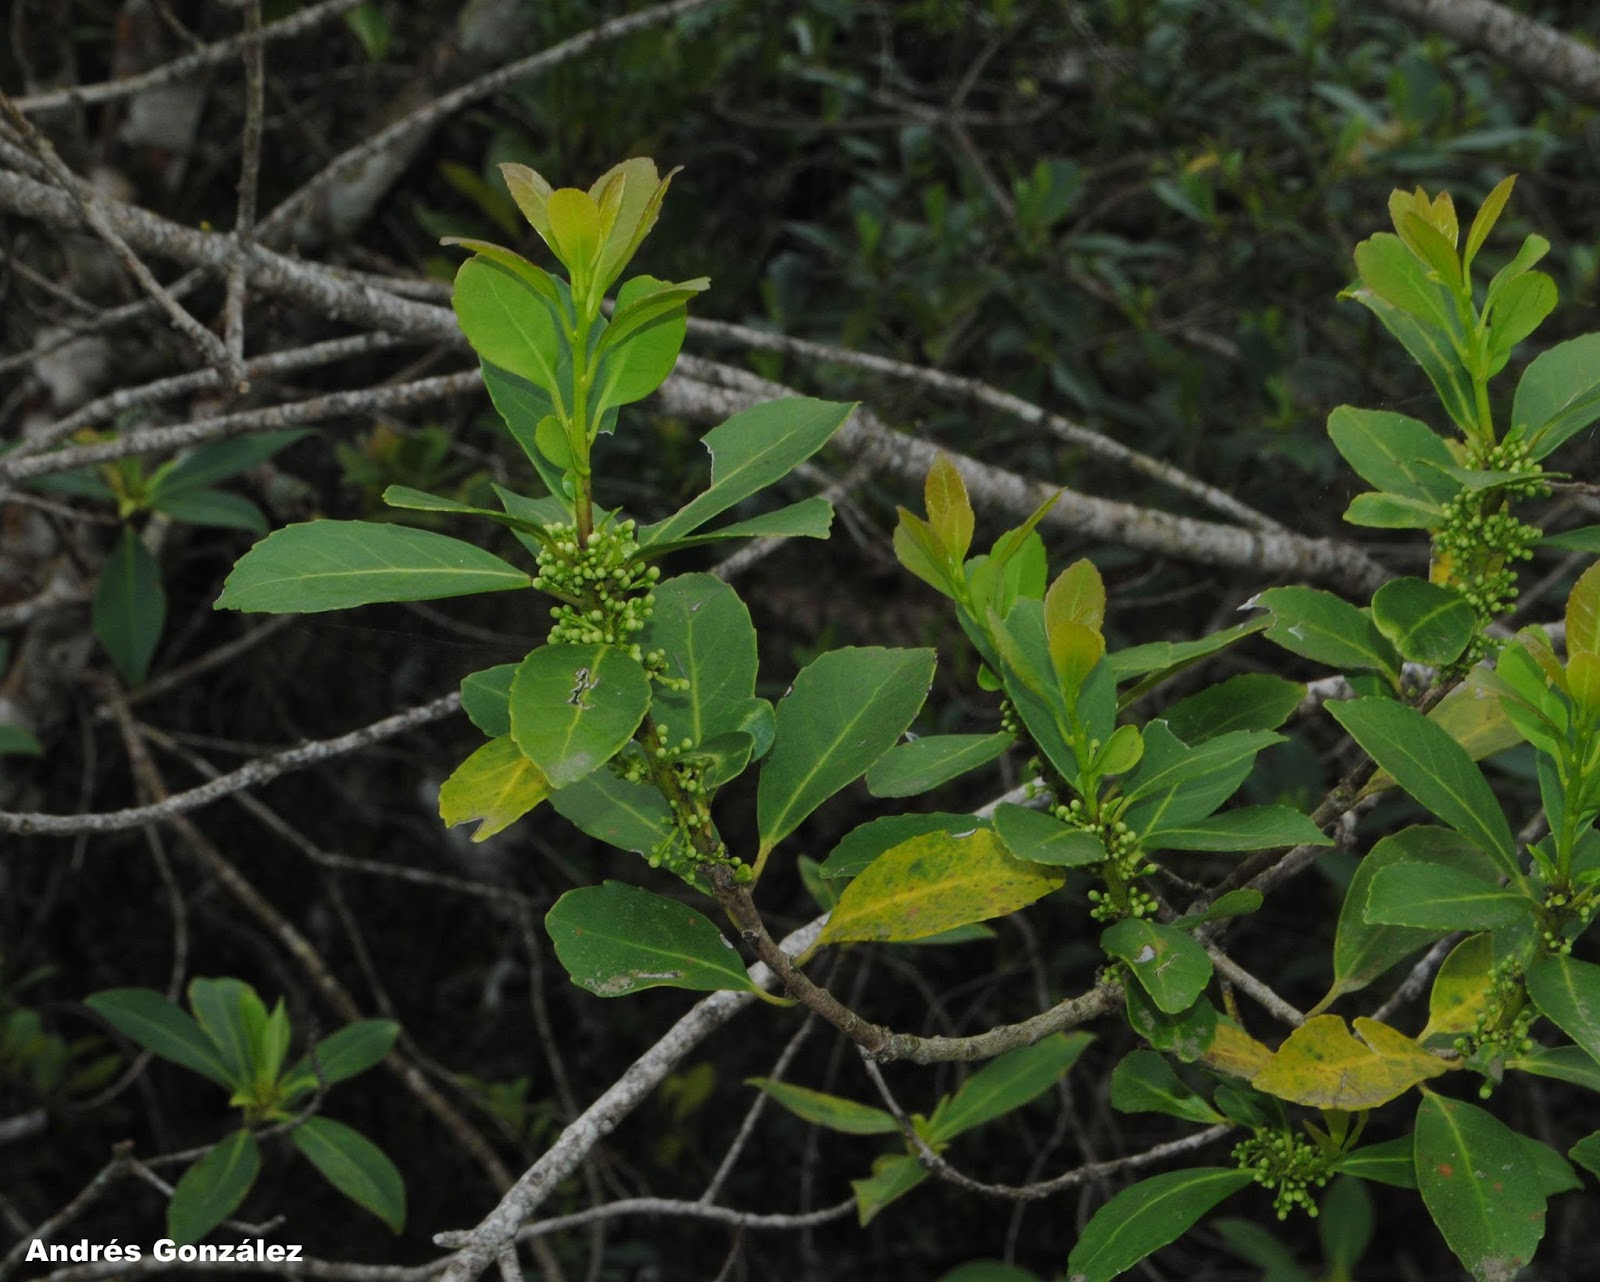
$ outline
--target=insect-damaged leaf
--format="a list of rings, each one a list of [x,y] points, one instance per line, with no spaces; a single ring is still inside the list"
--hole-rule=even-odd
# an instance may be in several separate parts
[[[561,896],[545,919],[559,959],[576,984],[601,997],[619,996],[659,985],[705,991],[752,989],[740,957],[713,923],[685,904],[610,879],[600,886],[580,887]]]
[[[651,703],[651,682],[639,663],[618,647],[601,644],[544,646],[531,652],[519,666],[510,691],[511,736],[519,749],[541,770],[553,789],[581,780],[615,755],[633,736]]]

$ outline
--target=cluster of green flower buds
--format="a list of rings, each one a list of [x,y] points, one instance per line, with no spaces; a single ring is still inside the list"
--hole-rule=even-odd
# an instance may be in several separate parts
[[[552,644],[607,644],[625,647],[635,660],[643,662],[645,657],[635,637],[648,624],[654,605],[653,587],[660,576],[659,568],[638,562],[639,545],[634,537],[635,523],[630,520],[596,527],[586,544],[579,543],[576,528],[567,524],[547,527],[550,538],[537,555],[538,572],[531,585],[562,599],[550,612],[554,621],[549,638]]]
[[[1154,874],[1158,870],[1145,856],[1136,833],[1123,821],[1109,818],[1090,819],[1080,798],[1074,798],[1065,804],[1054,807],[1052,813],[1065,824],[1095,836],[1106,851],[1106,858],[1099,866],[1102,875],[1113,889],[1089,891],[1090,915],[1096,921],[1110,923],[1127,917],[1142,918],[1153,916],[1158,908],[1156,898],[1133,883],[1139,878]]]
[[[1530,1030],[1539,1013],[1527,1000],[1522,964],[1512,957],[1495,963],[1490,970],[1484,1003],[1469,1032],[1455,1039],[1455,1049],[1465,1057],[1481,1060],[1499,1060],[1532,1052],[1534,1045]],[[1494,1081],[1486,1079],[1480,1088],[1480,1096],[1487,1099],[1492,1092]]]
[[[1595,915],[1597,903],[1593,890],[1578,892],[1551,890],[1542,902],[1544,922],[1540,931],[1541,940],[1548,953],[1559,956],[1570,956],[1574,940],[1569,936],[1568,925],[1575,923],[1581,928],[1587,927]]]
[[[1312,1190],[1324,1187],[1330,1179],[1332,1159],[1317,1147],[1298,1137],[1281,1132],[1261,1133],[1236,1145],[1232,1154],[1241,1169],[1249,1172],[1256,1183],[1273,1190],[1277,1218],[1282,1222],[1297,1205],[1315,1219],[1318,1210]]]

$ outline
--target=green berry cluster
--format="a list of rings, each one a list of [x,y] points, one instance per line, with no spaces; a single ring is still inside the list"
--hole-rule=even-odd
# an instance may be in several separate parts
[[[639,545],[634,537],[635,522],[630,520],[595,528],[586,544],[580,543],[574,525],[546,526],[549,539],[537,554],[537,573],[531,585],[562,599],[550,612],[554,621],[548,640],[553,644],[607,644],[623,646],[636,661],[645,661],[641,648],[633,638],[646,627],[654,606],[653,586],[660,577],[659,568],[638,562]]]
[[[1021,739],[1027,733],[1012,702],[1008,699],[1002,699],[999,706],[1000,726],[1003,731]]]
[[[1064,805],[1056,806],[1051,813],[1071,827],[1094,834],[1106,851],[1106,860],[1098,867],[1109,887],[1108,891],[1092,890],[1087,894],[1091,905],[1090,915],[1097,922],[1112,922],[1126,917],[1145,918],[1155,914],[1159,906],[1153,896],[1133,884],[1138,878],[1156,873],[1156,867],[1146,859],[1137,834],[1124,822],[1111,818],[1090,819],[1080,798],[1075,798]]]
[[[1282,1222],[1297,1205],[1313,1218],[1319,1213],[1311,1190],[1325,1187],[1331,1175],[1332,1157],[1301,1138],[1282,1132],[1261,1133],[1234,1146],[1233,1157],[1241,1169],[1249,1172],[1256,1183],[1273,1190],[1277,1218]]]
[[[674,743],[670,738],[670,727],[661,721],[645,744],[626,750],[612,765],[620,777],[628,783],[651,784],[659,789],[672,814],[673,830],[645,856],[651,867],[666,869],[693,885],[699,885],[699,874],[710,865],[728,865],[741,883],[748,883],[753,872],[740,858],[730,855],[717,833],[710,814],[711,789],[704,782],[705,762],[692,756],[693,740],[686,737]]]

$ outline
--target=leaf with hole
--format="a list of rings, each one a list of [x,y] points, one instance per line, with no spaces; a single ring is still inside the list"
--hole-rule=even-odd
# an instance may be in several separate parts
[[[651,683],[642,666],[620,647],[602,644],[540,646],[524,659],[513,680],[510,698],[511,737],[555,789],[579,781],[615,756],[631,738],[651,705]]]
[[[477,821],[472,840],[479,843],[503,831],[551,795],[550,782],[508,735],[491,740],[472,753],[439,787],[439,814],[446,827]]]

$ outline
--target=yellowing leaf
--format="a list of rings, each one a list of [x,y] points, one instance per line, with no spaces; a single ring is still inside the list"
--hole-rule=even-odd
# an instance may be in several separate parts
[[[439,799],[440,816],[449,828],[473,820],[481,821],[472,839],[479,842],[502,831],[550,795],[550,784],[537,766],[522,753],[508,735],[487,742],[463,762],[441,787]]]
[[[856,941],[903,941],[924,938],[959,926],[1010,914],[1062,885],[1065,871],[1012,858],[991,829],[978,827],[961,836],[941,831],[918,835],[881,854],[847,887],[821,935],[821,943]]]
[[[562,188],[552,193],[547,202],[546,211],[550,221],[553,240],[552,247],[571,273],[588,275],[601,248],[602,220],[598,205],[588,193],[574,188]]]
[[[1247,1081],[1253,1081],[1274,1056],[1272,1050],[1234,1025],[1218,1021],[1210,1045],[1201,1057],[1201,1062],[1220,1071]]]
[[[1444,960],[1435,976],[1429,999],[1429,1022],[1418,1039],[1424,1041],[1437,1035],[1451,1035],[1472,1030],[1489,997],[1491,972],[1494,962],[1494,952],[1491,935],[1486,932],[1470,936],[1456,945]]]
[[[1351,1111],[1372,1108],[1392,1100],[1420,1082],[1448,1071],[1449,1065],[1427,1053],[1402,1034],[1370,1020],[1358,1019],[1357,1028],[1368,1041],[1358,1041],[1340,1016],[1321,1015],[1309,1020],[1289,1036],[1251,1081],[1256,1088],[1292,1103]]]
[[[1600,708],[1600,653],[1592,651],[1579,651],[1570,655],[1566,671],[1568,688],[1574,700],[1585,714],[1591,715]]]
[[[947,455],[939,454],[929,472],[925,484],[925,497],[928,520],[949,558],[958,566],[962,563],[971,544],[974,527],[974,515],[962,477]]]

